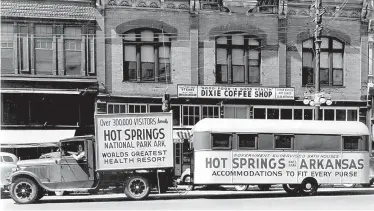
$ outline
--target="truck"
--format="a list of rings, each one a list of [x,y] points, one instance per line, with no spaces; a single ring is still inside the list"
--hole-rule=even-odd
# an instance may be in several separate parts
[[[163,193],[174,184],[174,173],[173,169],[174,163],[173,138],[173,121],[171,112],[160,112],[158,113],[132,114],[96,114],[94,118],[95,122],[95,135],[78,136],[59,141],[59,156],[37,159],[19,161],[8,179],[10,186],[9,191],[12,198],[16,203],[25,204],[36,202],[44,196],[46,192],[88,192],[93,193],[111,186],[121,187],[128,198],[135,200],[145,199],[153,188],[157,188],[159,193]]]

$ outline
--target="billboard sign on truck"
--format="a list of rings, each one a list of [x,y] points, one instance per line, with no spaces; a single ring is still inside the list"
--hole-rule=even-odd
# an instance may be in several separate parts
[[[173,124],[172,113],[143,113],[141,114],[103,114],[95,115],[96,150],[97,170],[115,170],[122,169],[124,170],[139,169],[166,168],[173,167],[173,149],[172,126]]]

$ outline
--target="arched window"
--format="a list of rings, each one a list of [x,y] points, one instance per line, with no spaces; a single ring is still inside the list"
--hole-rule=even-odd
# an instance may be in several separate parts
[[[334,38],[328,37],[322,37],[320,60],[320,84],[327,86],[343,86],[343,75],[344,77],[343,65],[344,43]],[[314,57],[315,53],[314,49],[315,49],[314,39],[312,38],[303,42],[303,55],[302,64],[303,62],[302,71],[302,85],[313,85],[315,80],[314,71],[315,64]]]
[[[171,44],[170,40],[170,36],[165,34],[161,31],[145,29],[141,29],[139,30],[135,30],[125,33],[123,37],[124,60],[123,79],[125,81],[142,81],[165,82],[170,82],[170,48]]]
[[[244,35],[240,34],[227,34],[216,38],[216,83],[246,83],[253,84],[260,83],[260,65],[261,61],[260,52],[260,40],[254,37]]]

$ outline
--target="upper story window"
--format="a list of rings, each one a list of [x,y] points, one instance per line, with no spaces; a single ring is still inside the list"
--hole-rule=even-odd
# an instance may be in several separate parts
[[[344,73],[343,68],[344,43],[334,38],[328,37],[322,37],[320,60],[320,84],[328,86],[343,86]],[[307,40],[303,42],[303,54],[302,81],[302,85],[314,85],[314,69],[315,65],[314,58],[315,50],[314,38]]]
[[[125,33],[123,38],[124,52],[124,58],[123,81],[136,81],[159,82],[171,82],[170,71],[170,53],[171,47],[170,36],[164,34],[160,31],[144,29],[142,30],[136,30]]]
[[[80,27],[65,27],[64,29],[65,41],[64,39],[65,60],[65,69],[66,75],[79,75],[81,74],[82,56],[82,51],[81,53],[82,47],[82,28]]]
[[[14,73],[14,69],[13,62],[14,62],[13,53],[14,28],[13,24],[3,23],[1,25],[1,71],[4,73]]]
[[[256,84],[260,83],[260,65],[261,61],[260,50],[260,40],[256,38],[248,36],[237,34],[230,34],[216,38],[216,83],[243,83]]]
[[[35,66],[37,74],[44,74],[51,75],[53,74],[52,70],[56,68],[53,68],[53,34],[53,30],[51,25],[36,25],[35,28]]]

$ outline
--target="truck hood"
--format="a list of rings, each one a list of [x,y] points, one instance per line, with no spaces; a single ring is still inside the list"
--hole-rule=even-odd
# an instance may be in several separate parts
[[[18,166],[23,167],[29,166],[44,165],[56,164],[55,161],[57,159],[50,158],[46,158],[48,159],[34,159],[18,161],[17,164]]]

